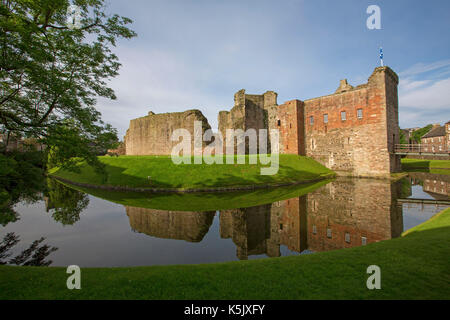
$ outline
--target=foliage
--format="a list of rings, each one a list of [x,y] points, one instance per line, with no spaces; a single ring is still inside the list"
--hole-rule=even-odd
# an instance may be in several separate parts
[[[47,168],[50,169],[56,167],[60,167],[67,170],[76,171],[78,163],[82,157],[89,165],[93,167],[98,174],[104,174],[104,165],[98,161],[97,155],[106,153],[107,149],[111,148],[116,145],[118,140],[114,130],[107,124],[106,128],[96,127],[97,133],[94,137],[87,137],[80,129],[72,123],[50,129],[51,133],[47,140],[50,147],[47,150]]]
[[[415,131],[411,134],[411,139],[417,143],[421,144],[421,138],[430,131],[433,127],[434,126],[430,124],[422,128]]]
[[[400,138],[400,144],[409,144],[409,142],[406,138],[406,137],[403,131],[401,129],[400,132],[400,136],[399,134]]]
[[[107,149],[112,136],[117,142],[117,133],[111,126],[103,124],[100,113],[95,109],[96,97],[116,98],[112,89],[107,86],[107,81],[118,74],[120,64],[112,49],[120,38],[129,39],[137,35],[127,27],[132,21],[118,15],[106,15],[103,0],[76,0],[72,2],[80,8],[81,28],[69,28],[67,21],[67,13],[72,1],[66,0],[1,0],[0,5],[0,129],[27,137],[38,137],[46,144],[57,149],[59,159],[78,156],[85,157],[92,162],[99,149]],[[77,148],[88,143],[91,148]],[[60,151],[72,144],[70,151]],[[101,145],[105,140],[109,143]]]

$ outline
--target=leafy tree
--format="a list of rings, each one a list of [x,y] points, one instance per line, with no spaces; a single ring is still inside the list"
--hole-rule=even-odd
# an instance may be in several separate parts
[[[434,127],[431,124],[424,127],[413,132],[411,136],[412,140],[418,143],[421,143],[421,138],[430,131]]]
[[[407,144],[410,142],[406,140],[406,137],[403,131],[401,129],[400,132],[400,144]]]
[[[95,161],[93,156],[101,149],[112,147],[117,141],[117,132],[110,126],[103,123],[100,114],[95,108],[96,97],[116,98],[112,89],[107,86],[107,81],[113,77],[117,76],[120,65],[118,58],[112,51],[120,38],[129,39],[137,35],[127,27],[132,21],[118,15],[109,15],[105,13],[104,0],[74,0],[73,4],[80,8],[79,20],[81,26],[74,28],[68,21],[71,6],[70,0],[0,0],[0,129],[27,137],[39,137],[49,146],[54,147],[54,153],[63,152],[58,158],[67,158],[69,152],[62,150],[71,144],[77,146],[88,145],[92,148],[71,148],[69,157],[80,156]]]

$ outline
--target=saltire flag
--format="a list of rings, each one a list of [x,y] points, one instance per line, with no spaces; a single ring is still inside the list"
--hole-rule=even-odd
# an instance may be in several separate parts
[[[384,56],[382,47],[380,47],[380,62],[381,66],[384,66],[384,64],[383,60]]]

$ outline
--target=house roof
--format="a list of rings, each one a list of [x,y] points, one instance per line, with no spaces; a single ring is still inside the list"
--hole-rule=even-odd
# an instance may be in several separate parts
[[[433,129],[423,136],[421,137],[423,138],[427,138],[438,137],[445,136],[446,135],[446,131],[444,126],[440,126]]]

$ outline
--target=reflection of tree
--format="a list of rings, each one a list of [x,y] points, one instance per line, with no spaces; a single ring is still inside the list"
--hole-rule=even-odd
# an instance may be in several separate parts
[[[48,179],[47,182],[48,188],[45,200],[46,200],[47,213],[48,212],[53,209],[52,216],[54,220],[64,225],[72,225],[80,220],[80,215],[82,212],[89,204],[89,199],[87,195],[83,193],[65,186],[52,179]]]
[[[18,236],[13,233],[8,233],[0,244],[0,265],[4,265],[8,264],[22,266],[47,266],[51,265],[52,261],[50,260],[45,260],[49,255],[59,249],[46,244],[40,245],[46,239],[43,238],[36,240],[30,245],[28,249],[24,250],[18,255],[8,261],[4,260],[10,257],[12,253],[10,251],[20,240],[19,236]]]
[[[29,203],[33,203],[42,199],[42,191],[44,188],[44,179],[40,161],[41,153],[35,152],[24,152],[22,153],[12,153],[7,156],[0,154],[0,224],[4,226],[19,219],[19,214],[14,211],[13,207],[18,203],[23,201]]]

